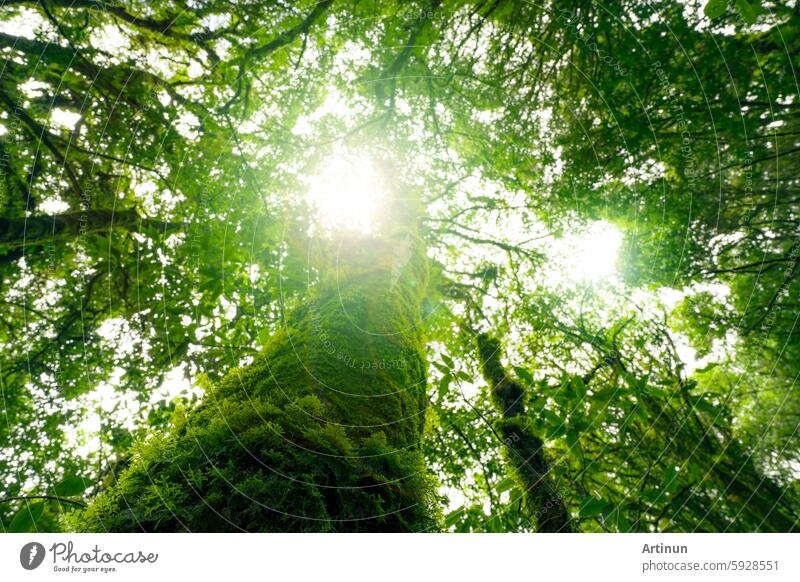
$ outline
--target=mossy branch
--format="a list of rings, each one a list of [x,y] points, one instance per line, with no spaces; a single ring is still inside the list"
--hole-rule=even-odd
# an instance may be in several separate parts
[[[8,497],[0,499],[0,503],[6,503],[14,501],[29,500],[43,500],[56,501],[59,503],[64,503],[73,505],[78,507],[85,508],[86,504],[82,502],[62,497],[49,495],[31,495],[29,496],[18,496]]]
[[[495,423],[496,429],[502,436],[506,462],[512,474],[523,492],[523,502],[531,518],[535,521],[537,531],[545,533],[571,532],[571,526],[568,512],[560,495],[552,482],[542,440],[531,431],[530,421],[525,414],[525,390],[520,384],[509,377],[501,363],[502,349],[498,340],[486,334],[479,334],[476,339],[484,377],[490,385],[492,402],[503,418]]]

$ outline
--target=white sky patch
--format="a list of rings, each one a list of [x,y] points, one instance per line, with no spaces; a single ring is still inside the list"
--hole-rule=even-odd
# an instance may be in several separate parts
[[[705,16],[704,8],[708,0],[680,0],[679,3],[683,5],[683,14],[689,24],[699,31],[705,31],[712,28],[712,24],[709,18]],[[729,36],[735,34],[735,28],[731,23],[723,27],[719,26],[713,27],[714,32],[718,34],[728,35]],[[727,10],[733,10],[733,3],[731,3]],[[658,13],[655,13],[653,19],[658,18]]]
[[[152,215],[156,213],[158,208],[158,187],[155,182],[148,180],[139,182],[134,180],[132,184],[132,189],[137,198],[143,202],[143,207],[145,208],[148,215]]]
[[[561,146],[558,146],[552,150],[552,154],[554,159],[552,164],[547,165],[544,169],[544,179],[545,183],[550,184],[554,183],[563,173],[564,164],[562,155],[563,153]]]
[[[473,403],[475,398],[480,394],[480,384],[473,382],[469,382],[458,379],[454,379],[455,389],[463,398]]]
[[[19,37],[30,39],[35,39],[38,32],[45,30],[52,30],[52,27],[39,11],[26,7],[21,7],[17,15],[8,17],[4,15],[2,22],[0,22],[0,32]]]
[[[229,25],[231,21],[232,17],[230,13],[214,13],[204,16],[199,22],[206,28],[211,31],[216,31]]]
[[[96,332],[102,339],[105,346],[114,351],[118,356],[125,357],[131,356],[136,352],[148,353],[151,347],[149,341],[136,329],[132,327],[130,321],[124,318],[108,318],[97,328]]]
[[[29,80],[17,86],[22,94],[29,98],[34,98],[43,96],[45,91],[51,87],[49,84],[41,81],[33,80]]]
[[[672,337],[676,352],[681,361],[685,366],[687,375],[691,375],[700,365],[695,348],[693,349],[684,335],[672,332]]]
[[[708,293],[716,300],[725,304],[731,295],[731,289],[726,283],[694,283],[691,287],[692,294],[703,293]]]
[[[166,107],[170,105],[172,101],[172,99],[168,92],[164,90],[157,92],[157,98],[162,105],[162,106]]]
[[[141,202],[139,207],[145,216],[152,216],[161,215],[173,211],[179,203],[186,199],[184,196],[169,189],[160,189],[156,183],[146,178],[141,180],[135,178],[132,184],[133,191],[136,196]]]
[[[133,390],[122,391],[117,388],[124,373],[123,368],[115,368],[107,382],[102,382],[92,391],[66,403],[70,409],[86,411],[81,420],[72,429],[65,432],[66,445],[77,455],[84,458],[90,458],[101,453],[101,433],[104,422],[131,430],[135,429],[140,418],[146,417],[150,409],[163,401],[171,402],[177,398],[190,400],[194,397],[202,397],[203,390],[187,378],[184,363],[168,371],[160,387],[150,394],[148,402],[142,402],[139,398],[139,393]]]
[[[697,283],[680,289],[662,287],[654,291],[641,288],[634,290],[629,296],[644,318],[662,317],[663,312],[670,313],[688,298],[701,293],[708,293],[718,302],[727,304],[730,298],[731,290],[725,283]],[[687,336],[671,327],[670,332],[679,360],[684,364],[686,376],[690,376],[696,371],[710,364],[733,360],[741,339],[735,329],[728,330],[723,338],[714,338],[711,343],[711,349],[704,357],[698,358],[697,351],[691,344]]]
[[[190,79],[196,79],[203,75],[205,70],[203,66],[200,62],[193,60],[187,69],[187,74]]]
[[[145,51],[135,53],[142,64],[145,65],[156,74],[163,78],[171,78],[182,66],[175,62],[173,53],[168,49],[162,46],[157,47],[152,47]],[[185,85],[176,89],[182,89],[191,90],[191,85]],[[195,88],[199,91],[201,89]]]
[[[362,43],[349,40],[344,43],[343,50],[338,51],[334,59],[332,74],[336,77],[340,78],[349,83],[356,81],[360,69],[371,62],[374,53]]]
[[[111,421],[114,425],[130,429],[135,427],[134,414],[140,409],[134,392],[119,392],[116,388],[125,371],[121,368],[115,368],[107,381],[100,383],[94,390],[66,403],[67,407],[74,410],[86,410],[80,421],[70,430],[65,430],[65,438],[68,447],[73,449],[76,455],[84,458],[88,458],[101,452],[101,432],[104,420]]]
[[[661,287],[656,291],[656,295],[661,305],[669,311],[673,311],[685,298],[701,293],[708,293],[717,301],[724,304],[728,303],[731,292],[730,288],[727,284],[721,283],[695,283],[690,286],[679,289],[668,287]],[[647,291],[639,290],[640,297],[647,295]],[[639,299],[635,298],[639,304]]]
[[[195,141],[199,136],[198,128],[200,127],[200,122],[196,115],[190,112],[183,112],[177,119],[173,125],[173,128],[182,136],[188,140]]]
[[[47,214],[60,214],[69,210],[69,204],[60,198],[54,197],[46,200],[37,205],[37,209]]]
[[[640,165],[636,165],[632,157],[629,157],[626,161],[625,169],[622,177],[620,181],[625,185],[631,187],[641,183],[650,184],[664,178],[666,174],[666,166],[662,161],[658,160],[649,159],[645,161]]]
[[[733,330],[722,339],[713,339],[711,351],[701,358],[697,358],[697,351],[690,344],[687,338],[682,334],[672,331],[671,335],[679,358],[685,367],[685,372],[687,376],[692,376],[696,371],[701,369],[710,364],[720,363],[725,361],[726,358],[732,357],[735,352],[737,341],[737,335]]]
[[[62,278],[50,278],[45,282],[42,294],[37,298],[33,300],[33,307],[41,312],[55,314],[61,311],[64,307],[60,304],[63,300],[63,293],[65,289],[66,281]],[[33,333],[41,333],[45,334],[49,337],[55,337],[56,328],[48,324],[44,329],[39,328]]]
[[[357,120],[358,112],[351,102],[339,91],[333,87],[328,87],[326,97],[322,105],[308,115],[303,115],[299,116],[295,125],[292,129],[292,133],[299,136],[308,136],[313,134],[315,125],[322,119],[327,116],[332,116],[341,120],[347,123],[353,123]]]
[[[59,129],[65,129],[70,131],[74,130],[81,117],[79,113],[59,108],[54,108],[51,113],[50,118],[52,127]]]
[[[186,373],[186,364],[184,363],[172,369],[166,374],[163,382],[159,388],[151,393],[150,398],[150,404],[153,405],[163,400],[171,401],[176,398],[181,398],[202,397],[204,391],[195,383],[191,382]]]
[[[495,123],[501,120],[505,112],[503,109],[492,109],[488,110],[481,110],[475,111],[473,115],[480,123],[487,124]]]
[[[262,104],[246,120],[239,124],[238,131],[242,134],[252,134],[264,129],[274,122],[274,120],[282,115],[276,99]],[[261,152],[268,149],[263,143],[261,146],[249,152],[250,155],[258,157]],[[292,130],[297,134],[303,134],[296,127]],[[309,124],[308,130],[310,133],[311,129]],[[247,147],[245,143],[242,147]]]
[[[248,276],[251,283],[256,283],[260,279],[262,275],[261,267],[258,263],[254,263],[249,266],[248,271]]]
[[[126,53],[130,46],[130,42],[119,27],[111,24],[107,24],[93,32],[90,41],[92,46],[112,54]]]
[[[448,502],[447,505],[447,512],[451,512],[464,506],[467,500],[463,492],[459,489],[447,486],[440,486],[438,494],[446,496]]]
[[[340,229],[354,230],[366,233],[372,232],[379,212],[386,201],[386,194],[373,162],[367,155],[349,152],[343,148],[337,148],[318,174],[306,178],[308,186],[308,200],[321,224],[329,230]]]
[[[230,301],[223,296],[220,296],[220,302],[222,309],[222,315],[227,321],[231,321],[235,318],[238,311],[237,305],[235,301]]]
[[[686,296],[686,291],[668,287],[661,287],[656,292],[659,300],[664,307],[670,311],[676,307]],[[641,293],[646,293],[645,291],[641,291]]]

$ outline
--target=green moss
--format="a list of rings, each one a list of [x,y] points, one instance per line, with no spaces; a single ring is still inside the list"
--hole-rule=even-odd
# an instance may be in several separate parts
[[[484,376],[491,388],[491,399],[496,411],[503,416],[494,422],[495,431],[503,440],[503,456],[507,470],[523,493],[522,497],[527,513],[539,532],[567,532],[571,530],[569,515],[561,497],[552,480],[546,458],[543,441],[533,433],[531,423],[526,412],[526,394],[522,385],[510,379],[501,362],[502,350],[499,340],[486,334],[479,334],[476,338]]]
[[[340,252],[338,274],[322,285],[317,296],[297,312],[248,367],[231,371],[217,385],[209,386],[203,403],[193,410],[176,412],[173,429],[139,444],[130,468],[87,509],[72,518],[71,525],[78,531],[420,531],[437,529],[440,517],[436,505],[435,484],[425,468],[420,447],[427,403],[423,339],[420,328],[420,306],[426,283],[426,259],[416,245],[399,249],[384,241],[360,241],[343,260]]]

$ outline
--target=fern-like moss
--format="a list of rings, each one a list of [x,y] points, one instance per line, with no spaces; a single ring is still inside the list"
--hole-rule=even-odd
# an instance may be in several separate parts
[[[425,364],[419,310],[426,283],[426,258],[413,242],[393,246],[379,240],[352,244],[335,277],[323,283],[317,297],[299,309],[249,366],[229,372],[218,384],[208,387],[202,404],[192,410],[176,412],[172,429],[167,434],[155,434],[137,447],[131,466],[90,507],[71,518],[71,526],[78,531],[420,531],[437,529],[440,520],[433,479],[426,470],[420,448],[426,408]]]

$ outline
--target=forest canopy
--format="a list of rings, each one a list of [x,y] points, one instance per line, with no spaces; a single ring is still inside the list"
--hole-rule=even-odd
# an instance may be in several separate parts
[[[0,7],[0,524],[2,532],[123,531],[789,532],[800,528],[800,328],[800,83],[800,3],[768,0],[439,0],[207,1],[6,0]]]

